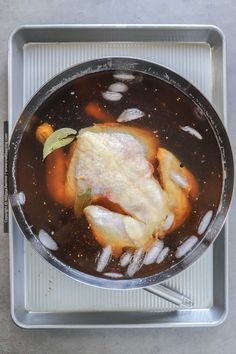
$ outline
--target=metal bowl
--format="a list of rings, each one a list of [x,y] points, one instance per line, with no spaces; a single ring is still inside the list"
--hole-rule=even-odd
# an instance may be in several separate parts
[[[103,58],[86,62],[72,67],[64,71],[50,80],[37,92],[26,106],[17,123],[12,134],[9,147],[9,194],[15,218],[24,235],[30,242],[36,251],[44,257],[48,262],[67,275],[74,279],[88,284],[105,288],[123,289],[142,288],[165,281],[167,279],[179,273],[195,262],[216,238],[224,224],[229,209],[233,191],[234,173],[233,158],[230,143],[227,134],[220,118],[208,100],[203,96],[201,92],[185,79],[169,69],[154,63],[134,58],[116,57],[110,58]],[[31,229],[26,220],[22,209],[20,203],[13,203],[11,197],[17,193],[16,168],[17,154],[24,131],[30,119],[44,102],[57,90],[66,84],[75,79],[91,73],[100,72],[106,70],[115,70],[120,71],[129,70],[151,75],[171,85],[188,97],[203,113],[207,119],[216,137],[221,153],[223,173],[223,181],[221,198],[218,209],[213,221],[201,241],[183,258],[171,267],[163,271],[153,275],[145,277],[132,279],[116,280],[107,279],[90,275],[70,267],[59,260],[43,246]]]

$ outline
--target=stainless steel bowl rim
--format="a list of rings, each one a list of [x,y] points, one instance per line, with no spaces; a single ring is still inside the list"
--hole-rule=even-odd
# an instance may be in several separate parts
[[[9,161],[9,171],[8,185],[10,200],[12,195],[17,194],[17,187],[15,171],[18,149],[25,129],[31,117],[45,101],[56,91],[73,80],[88,74],[107,70],[124,71],[133,71],[151,75],[173,86],[184,94],[204,113],[214,132],[221,152],[223,171],[223,183],[221,199],[217,212],[202,240],[183,258],[171,267],[159,273],[149,276],[141,278],[125,279],[108,279],[87,274],[73,268],[65,264],[58,259],[48,250],[43,246],[37,237],[32,231],[30,226],[24,217],[23,211],[20,205],[12,205],[13,212],[16,220],[23,234],[30,242],[35,250],[52,265],[67,275],[74,279],[87,284],[104,288],[119,289],[124,289],[141,288],[162,282],[176,275],[185,269],[198,259],[202,254],[216,238],[224,224],[230,205],[232,197],[234,180],[234,169],[232,151],[226,131],[221,120],[209,101],[205,98],[203,94],[188,81],[170,69],[161,65],[141,59],[126,57],[107,57],[84,62],[74,66],[60,73],[51,79],[43,86],[39,89],[26,106],[15,126],[10,140],[8,157]]]

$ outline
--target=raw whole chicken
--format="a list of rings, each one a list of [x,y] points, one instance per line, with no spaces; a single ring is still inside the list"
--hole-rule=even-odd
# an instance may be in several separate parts
[[[96,124],[96,125],[80,130],[76,140],[71,146],[69,154],[65,156],[62,148],[54,151],[46,158],[46,178],[49,193],[54,200],[68,207],[73,207],[77,217],[84,213],[91,228],[95,238],[102,247],[109,245],[112,247],[112,254],[116,257],[120,256],[124,248],[141,249],[148,250],[153,242],[163,237],[177,228],[184,222],[191,210],[190,198],[196,198],[198,194],[198,185],[196,179],[186,167],[181,167],[180,161],[169,151],[159,146],[159,142],[152,132],[140,128],[130,127],[115,123]],[[153,162],[158,160],[158,179],[153,176],[154,172]],[[41,140],[38,132],[39,139],[43,144],[47,137],[46,133]]]

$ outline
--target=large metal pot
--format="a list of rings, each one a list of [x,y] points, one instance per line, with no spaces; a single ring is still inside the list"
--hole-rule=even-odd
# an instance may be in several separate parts
[[[86,274],[70,267],[60,261],[44,247],[32,231],[24,217],[23,211],[20,204],[12,203],[12,208],[17,222],[24,235],[30,242],[37,252],[43,256],[48,262],[69,276],[75,279],[89,284],[106,288],[127,289],[145,287],[162,282],[184,270],[200,257],[202,254],[217,237],[225,221],[230,205],[233,189],[234,172],[232,152],[227,134],[221,120],[212,106],[209,102],[193,85],[183,78],[169,69],[165,67],[146,61],[138,59],[121,57],[123,58],[103,58],[83,63],[70,68],[56,76],[44,85],[32,98],[25,108],[18,121],[12,134],[9,149],[9,198],[17,192],[17,182],[15,172],[18,149],[20,145],[22,136],[28,122],[38,109],[55,91],[76,78],[92,73],[107,70],[128,70],[146,73],[166,82],[180,91],[190,99],[196,106],[200,108],[209,122],[215,134],[221,153],[224,179],[222,189],[221,200],[215,217],[204,237],[194,248],[193,250],[177,263],[170,268],[154,275],[141,278],[132,279],[116,280],[107,279]]]

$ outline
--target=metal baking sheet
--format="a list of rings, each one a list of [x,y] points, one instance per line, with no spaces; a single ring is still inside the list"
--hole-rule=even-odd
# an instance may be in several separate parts
[[[193,309],[179,309],[169,302],[140,290],[122,291],[93,288],[72,280],[51,266],[35,252],[23,237],[10,212],[9,223],[11,279],[11,312],[13,320],[20,326],[26,328],[72,327],[76,328],[109,327],[164,327],[217,325],[225,319],[227,312],[227,225],[223,230],[214,245],[192,266],[174,278],[170,279],[166,284],[190,297],[194,303]],[[80,25],[52,26],[24,26],[14,32],[9,41],[9,135],[25,104],[40,86],[53,76],[62,70],[85,60],[106,56],[129,56],[147,59],[167,66],[183,76],[200,89],[211,102],[226,124],[225,87],[225,45],[224,36],[220,30],[214,26],[170,25]]]

